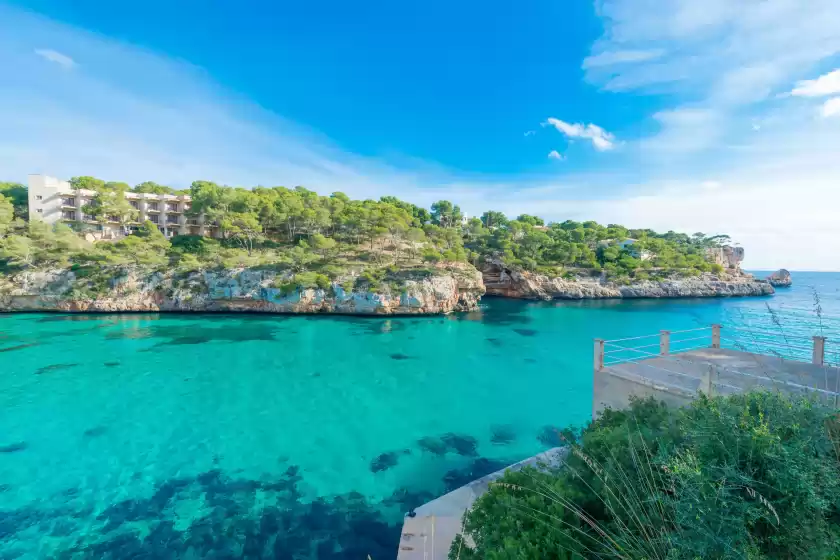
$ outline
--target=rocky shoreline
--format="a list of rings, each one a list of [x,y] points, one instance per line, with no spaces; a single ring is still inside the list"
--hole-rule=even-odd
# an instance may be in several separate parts
[[[509,298],[545,300],[562,299],[655,298],[734,297],[740,297],[772,295],[775,291],[771,284],[735,269],[718,275],[706,274],[697,277],[652,281],[643,281],[628,285],[617,284],[597,277],[566,279],[510,269],[498,262],[487,263],[482,271],[487,294]]]
[[[8,277],[0,277],[0,312],[41,311],[116,313],[131,312],[241,312],[307,314],[396,315],[428,315],[474,310],[485,291],[479,272],[469,267],[446,268],[433,275],[415,280],[406,280],[400,292],[386,288],[375,291],[349,291],[336,282],[325,288],[299,288],[289,292],[275,287],[284,276],[273,271],[252,269],[234,269],[183,274],[157,272],[134,267],[116,269],[101,293],[91,294],[79,289],[86,282],[73,271],[65,269],[27,272]]]
[[[468,265],[444,265],[432,275],[407,280],[397,289],[386,286],[375,290],[348,290],[345,284],[334,282],[326,288],[298,288],[290,291],[277,287],[285,278],[283,274],[268,270],[243,268],[185,273],[152,271],[141,267],[123,267],[105,270],[107,279],[95,293],[91,293],[89,279],[69,269],[29,271],[10,276],[0,276],[0,312],[48,311],[94,313],[155,312],[242,312],[300,314],[395,315],[429,315],[476,310],[483,294],[510,298],[538,300],[565,299],[736,297],[773,295],[774,289],[770,282],[757,279],[736,269],[718,275],[706,274],[699,277],[639,282],[623,286],[597,277],[566,279],[510,269],[498,262],[486,263],[481,272]]]

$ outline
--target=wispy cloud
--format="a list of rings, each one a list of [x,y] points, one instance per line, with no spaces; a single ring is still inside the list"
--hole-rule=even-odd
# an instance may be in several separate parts
[[[74,67],[76,63],[73,59],[66,55],[51,49],[35,49],[34,52],[46,60],[57,64],[67,69]]]
[[[536,131],[534,130],[529,130],[525,132],[524,135],[526,137],[532,136],[536,134]]]
[[[563,155],[561,154],[556,150],[551,150],[553,151],[549,152],[548,157],[550,159],[561,161],[565,159]]]
[[[590,140],[596,149],[602,151],[611,150],[614,146],[614,136],[600,127],[594,124],[571,124],[551,116],[546,122],[542,123],[543,126],[552,126],[561,133],[570,138],[578,138]]]
[[[798,81],[795,88],[790,92],[792,96],[815,97],[819,97],[836,94],[840,93],[840,68],[820,76],[816,79],[802,80]]]
[[[824,103],[821,109],[821,115],[824,117],[833,117],[840,116],[840,97],[834,97],[824,102]]]
[[[583,67],[588,70],[604,68],[626,64],[648,61],[662,57],[666,52],[661,49],[651,49],[649,50],[622,50],[604,51],[588,57],[584,60]]]

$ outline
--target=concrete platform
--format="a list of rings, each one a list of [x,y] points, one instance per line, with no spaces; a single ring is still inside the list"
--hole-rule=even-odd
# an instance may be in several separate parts
[[[487,475],[423,505],[415,510],[415,517],[405,517],[397,556],[398,560],[445,560],[455,536],[461,532],[463,516],[476,500],[488,490],[490,483],[498,479],[508,470],[518,470],[526,466],[536,466],[541,463],[553,467],[562,463],[568,450],[563,447],[557,447],[509,466],[504,469]]]
[[[757,388],[776,389],[795,394],[811,394],[834,404],[840,384],[840,368],[787,360],[777,357],[734,350],[708,348],[607,366],[594,373],[593,416],[606,407],[623,408],[629,403],[629,396],[654,396],[670,404],[681,405],[693,399],[701,389],[706,392],[710,382],[714,394],[730,394]]]

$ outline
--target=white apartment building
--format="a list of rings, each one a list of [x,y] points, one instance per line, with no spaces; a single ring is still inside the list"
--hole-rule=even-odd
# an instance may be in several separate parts
[[[155,224],[168,238],[177,235],[207,235],[217,237],[218,229],[214,224],[204,223],[204,216],[190,217],[185,214],[190,208],[191,198],[187,195],[176,195],[126,192],[125,197],[138,212],[137,218],[132,223],[122,226],[115,217],[105,224],[101,224],[82,211],[94,196],[95,192],[83,189],[74,190],[68,182],[47,175],[28,175],[29,219],[40,219],[50,224],[62,221],[86,224],[86,229],[101,232],[101,238],[116,238],[129,233],[147,220]]]

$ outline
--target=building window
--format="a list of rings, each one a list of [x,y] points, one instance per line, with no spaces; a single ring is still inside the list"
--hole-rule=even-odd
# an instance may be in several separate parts
[[[196,226],[199,225],[198,221],[199,220],[195,218],[191,218],[187,220],[188,225]]]
[[[148,217],[149,221],[150,221],[155,224],[158,224],[159,222],[159,216],[155,215],[153,215]]]
[[[130,201],[130,205],[135,209],[139,209],[139,203],[136,201]]]
[[[42,200],[43,198],[43,196],[41,195],[36,195],[36,200]]]
[[[157,202],[148,202],[147,205],[147,210],[150,210],[155,211],[159,210],[159,206]]]
[[[169,224],[177,224],[178,222],[178,216],[167,215],[166,223]]]
[[[69,206],[75,206],[75,198],[73,197],[65,197],[63,198],[62,199],[62,205]]]
[[[93,221],[95,220],[94,216],[93,216],[89,214],[83,214],[83,220],[86,221]]]
[[[178,212],[178,207],[177,203],[167,203],[166,208],[167,212]]]
[[[114,215],[110,215],[112,216],[109,216],[109,221],[112,222],[119,222],[119,216]]]
[[[62,211],[62,219],[67,220],[71,220],[75,221],[76,219],[76,212],[74,211]]]
[[[35,212],[39,213],[43,213],[43,209],[39,209],[41,208],[35,210],[37,211]]]

